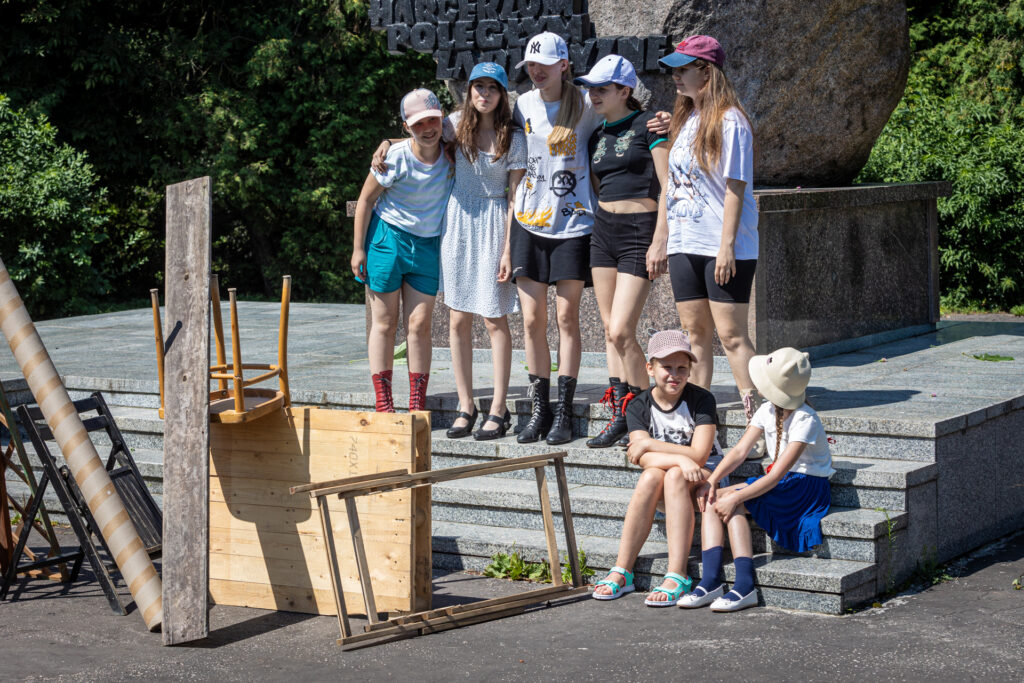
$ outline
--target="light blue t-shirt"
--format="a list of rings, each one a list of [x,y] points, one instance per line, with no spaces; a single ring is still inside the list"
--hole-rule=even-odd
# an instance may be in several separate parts
[[[386,154],[387,172],[382,174],[370,169],[379,184],[386,188],[377,201],[374,210],[384,221],[409,233],[421,237],[435,237],[441,234],[448,200],[454,181],[454,168],[442,152],[437,161],[432,164],[423,163],[414,156],[410,139],[392,145]]]
[[[752,260],[758,258],[758,214],[753,192],[753,136],[751,128],[745,117],[737,109],[731,109],[723,116],[721,157],[717,168],[710,174],[705,174],[691,151],[694,137],[699,123],[699,115],[695,111],[683,126],[669,152],[669,169],[667,187],[667,219],[669,232],[667,253],[672,254],[683,253],[716,257],[721,243],[727,177],[745,182],[742,210],[735,243],[735,259],[740,260]]]

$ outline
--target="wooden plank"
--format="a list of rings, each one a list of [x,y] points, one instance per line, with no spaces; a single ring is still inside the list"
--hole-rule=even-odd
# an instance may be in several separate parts
[[[555,464],[556,477],[565,532],[567,550],[573,586],[580,587],[584,586],[580,567],[571,509],[564,463],[563,459],[556,459]]]
[[[208,634],[208,532],[209,428],[208,407],[209,379],[210,297],[212,197],[210,177],[203,177],[167,187],[165,293],[167,323],[165,329],[171,337],[165,356],[165,401],[163,515],[163,644],[170,645],[205,638]]]
[[[210,498],[211,502],[224,502],[233,507],[251,505],[309,510],[315,510],[316,501],[303,494],[292,496],[288,491],[291,484],[287,481],[235,477],[211,479]],[[377,511],[391,512],[394,505],[404,504],[410,500],[412,493],[407,491],[396,491],[382,494],[380,501],[376,496],[366,498],[366,507],[359,507],[370,512]],[[332,497],[330,501],[332,510],[344,510],[343,503]]]
[[[432,541],[431,488],[420,488],[412,491],[413,519],[413,603],[410,609],[415,612],[426,610],[431,607],[432,593]],[[426,412],[414,413],[415,443],[415,472],[422,472],[431,470],[431,441],[430,414]]]
[[[561,569],[558,554],[551,503],[546,481],[545,466],[534,467],[535,472],[545,532],[547,548],[549,556],[549,566],[553,585],[562,586]]]
[[[217,501],[211,501],[209,505],[211,526],[234,530],[244,530],[262,533],[268,532],[282,534],[316,534],[320,532],[320,522],[316,513],[310,509],[250,505],[233,506]],[[407,533],[406,527],[411,524],[410,514],[399,516],[381,501],[375,501],[372,497],[359,501],[364,535],[367,540],[379,540],[383,542],[393,542]],[[347,538],[349,531],[347,519],[342,517],[334,521],[334,532]],[[408,498],[401,507],[409,508]],[[330,507],[335,509],[336,501],[330,501]],[[370,505],[378,506],[371,511]]]
[[[367,561],[367,556],[363,541],[363,536],[355,501],[350,499],[345,501],[351,537],[367,616],[371,624],[378,621],[377,609],[375,604],[373,588],[370,578],[370,572]],[[320,510],[327,510],[327,505],[321,505]]]
[[[318,500],[319,513],[320,512],[329,572],[332,583],[332,591],[341,637],[349,637],[352,633],[346,609],[343,587],[329,510],[326,500],[322,498]]]
[[[298,493],[307,492],[320,487],[335,485],[344,481],[350,482],[357,481],[366,481],[378,478],[398,475],[403,474],[408,474],[407,470],[391,470],[377,473],[341,479],[290,487],[289,492],[293,495]]]

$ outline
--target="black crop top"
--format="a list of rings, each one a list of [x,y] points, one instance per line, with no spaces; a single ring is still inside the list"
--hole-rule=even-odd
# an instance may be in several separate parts
[[[647,123],[654,115],[649,112],[635,112],[618,121],[604,124],[596,129],[591,138],[588,146],[594,178],[599,181],[598,200],[605,201],[646,198],[658,199],[660,188],[650,150],[661,141],[668,141],[666,137],[648,130]]]

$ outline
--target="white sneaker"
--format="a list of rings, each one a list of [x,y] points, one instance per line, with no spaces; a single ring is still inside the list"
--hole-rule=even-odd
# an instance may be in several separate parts
[[[696,608],[703,607],[722,597],[724,590],[724,586],[720,584],[717,588],[710,592],[702,592],[705,590],[699,586],[692,592],[679,598],[677,605],[682,608]],[[701,591],[699,595],[696,592]]]
[[[756,587],[750,593],[745,596],[739,597],[732,597],[739,595],[735,591],[731,591],[724,596],[718,598],[711,604],[710,609],[716,612],[733,612],[756,606],[758,602]]]

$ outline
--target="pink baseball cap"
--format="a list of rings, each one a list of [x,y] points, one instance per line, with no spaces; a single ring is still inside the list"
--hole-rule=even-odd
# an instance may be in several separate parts
[[[689,341],[688,334],[680,330],[665,330],[655,333],[649,340],[647,352],[647,360],[661,359],[678,352],[682,352],[688,355],[692,362],[696,363],[697,359],[691,348]]]
[[[674,51],[660,59],[659,63],[669,68],[681,67],[697,59],[703,60],[713,64],[722,69],[725,62],[725,53],[718,41],[710,36],[702,35],[695,35],[685,39],[677,45]]]
[[[422,119],[430,117],[444,117],[438,97],[431,91],[427,89],[417,89],[406,94],[402,99],[400,108],[402,119],[407,125],[411,126]]]

